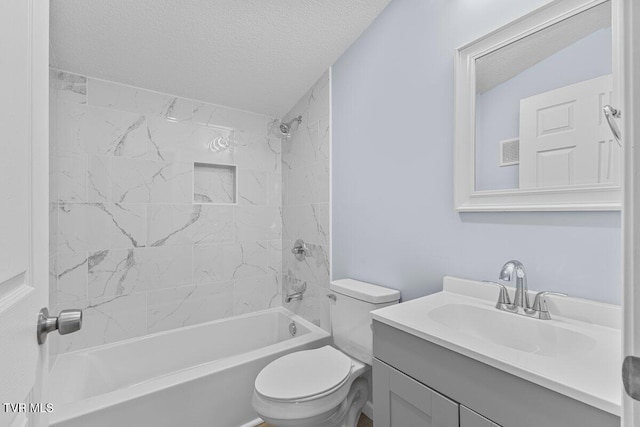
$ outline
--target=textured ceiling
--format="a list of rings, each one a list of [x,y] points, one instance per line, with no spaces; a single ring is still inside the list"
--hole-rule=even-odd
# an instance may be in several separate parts
[[[51,20],[52,66],[65,70],[172,94],[280,117],[284,115],[321,75],[357,38],[391,0],[89,0],[51,0]]]

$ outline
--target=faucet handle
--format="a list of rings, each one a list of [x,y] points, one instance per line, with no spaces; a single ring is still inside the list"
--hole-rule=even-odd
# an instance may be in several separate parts
[[[492,284],[498,286],[500,289],[497,303],[496,304],[496,308],[501,309],[503,304],[504,305],[512,305],[511,301],[507,288],[502,284],[496,282],[484,280],[483,283]]]
[[[545,297],[548,295],[564,296],[568,296],[567,294],[563,293],[548,291],[543,291],[536,294],[532,308],[532,310],[540,313],[540,319],[548,320],[552,317],[548,314],[548,310]]]

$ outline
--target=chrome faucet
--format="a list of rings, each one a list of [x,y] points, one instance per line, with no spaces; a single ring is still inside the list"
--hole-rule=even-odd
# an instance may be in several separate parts
[[[546,295],[568,296],[567,294],[555,292],[544,291],[542,292],[538,292],[535,297],[534,302],[532,309],[527,312],[527,314],[533,317],[543,320],[550,320],[551,318],[547,306]]]
[[[504,264],[499,275],[499,279],[505,281],[515,282],[516,288],[513,304],[511,306],[511,311],[518,311],[519,307],[523,309],[529,309],[530,307],[525,269],[523,264],[519,261],[515,260],[511,260]]]
[[[516,260],[511,260],[504,264],[500,272],[499,279],[503,281],[515,282],[516,288],[513,304],[511,301],[508,290],[503,284],[489,281],[484,282],[498,286],[500,290],[497,302],[495,306],[497,309],[527,316],[543,320],[550,320],[551,318],[547,306],[545,296],[550,295],[567,296],[566,294],[546,291],[538,292],[535,297],[533,306],[530,305],[529,300],[528,289],[525,270],[523,264]]]

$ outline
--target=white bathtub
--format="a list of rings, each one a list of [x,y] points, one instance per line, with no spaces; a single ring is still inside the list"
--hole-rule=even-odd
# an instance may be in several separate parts
[[[329,343],[330,337],[328,333],[285,309],[276,308],[259,312],[159,333],[139,338],[59,355],[50,374],[50,399],[55,406],[50,420],[53,427],[235,427],[256,425],[260,421],[250,405],[255,377],[266,364],[289,352],[319,347]],[[294,321],[298,332],[292,337],[289,332],[289,324]]]

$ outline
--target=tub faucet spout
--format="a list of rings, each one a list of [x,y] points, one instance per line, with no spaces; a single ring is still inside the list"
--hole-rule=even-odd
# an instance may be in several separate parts
[[[306,290],[306,282],[304,282],[300,288],[296,291],[295,287],[293,290],[297,292],[289,293],[285,296],[285,303],[289,303],[292,301],[297,300],[301,300],[303,299],[303,295]]]
[[[302,300],[303,297],[302,292],[294,292],[296,293],[291,293],[286,295],[285,299],[285,303],[289,303],[294,300]]]

